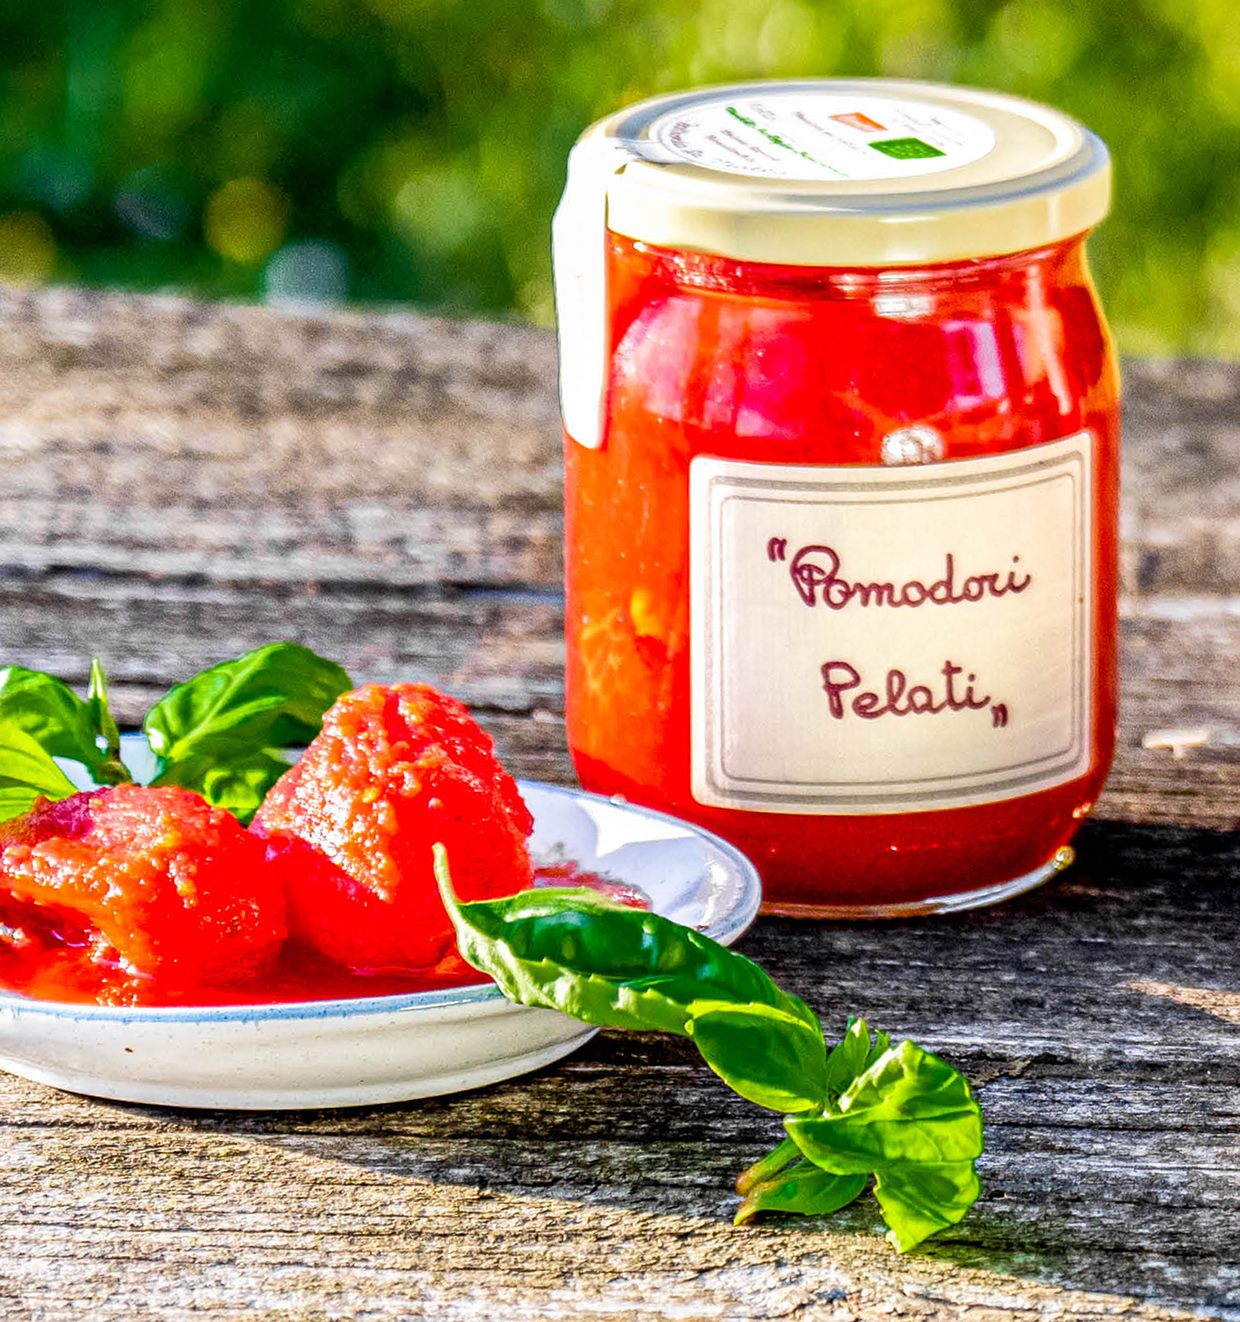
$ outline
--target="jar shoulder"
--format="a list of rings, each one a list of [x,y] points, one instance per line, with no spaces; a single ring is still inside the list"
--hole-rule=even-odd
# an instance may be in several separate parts
[[[1019,272],[991,282],[910,284],[884,291],[878,285],[864,297],[770,298],[748,293],[652,285],[648,299],[630,310],[614,341],[609,389],[612,416],[619,424],[645,416],[682,427],[691,439],[720,436],[779,452],[802,449],[809,438],[831,437],[838,462],[881,462],[881,440],[895,429],[917,425],[933,427],[943,436],[944,456],[991,452],[1056,439],[1116,405],[1117,381],[1114,350],[1094,291],[1081,265],[1056,270],[1054,280]]]

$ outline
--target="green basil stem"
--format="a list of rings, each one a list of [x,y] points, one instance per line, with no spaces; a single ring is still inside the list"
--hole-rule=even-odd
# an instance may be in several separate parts
[[[520,1003],[554,1009],[596,1026],[675,1032],[692,1038],[709,1067],[742,1097],[784,1114],[788,1139],[739,1177],[740,1223],[765,1210],[823,1216],[858,1197],[871,1178],[892,1241],[902,1252],[961,1219],[981,1192],[973,1165],[982,1150],[981,1112],[962,1075],[912,1042],[892,1043],[857,1019],[830,1054],[814,1011],[776,986],[757,964],[702,935],[651,912],[627,907],[584,889],[536,889],[494,900],[461,903],[453,891],[445,848],[434,845],[434,872],[464,960],[494,978],[504,995]]]
[[[740,1174],[735,1181],[736,1192],[744,1198],[752,1188],[771,1179],[781,1171],[792,1161],[800,1156],[800,1150],[794,1140],[790,1138],[780,1143],[773,1151]]]

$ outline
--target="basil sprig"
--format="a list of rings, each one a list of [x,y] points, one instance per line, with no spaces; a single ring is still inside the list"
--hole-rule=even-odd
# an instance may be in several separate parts
[[[659,915],[619,904],[586,889],[539,889],[496,900],[460,903],[453,892],[445,849],[435,846],[435,869],[441,896],[466,962],[493,977],[506,997],[524,1004],[554,1009],[596,1026],[674,1032],[692,1038],[709,1067],[742,1097],[784,1114],[788,1139],[739,1178],[739,1224],[767,1210],[819,1215],[836,1211],[859,1196],[874,1176],[875,1192],[892,1240],[902,1252],[960,1220],[981,1192],[973,1164],[982,1152],[982,1115],[965,1079],[953,1068],[908,1040],[894,1045],[856,1020],[829,1054],[818,1018],[803,1002],[783,991],[751,960]]]
[[[778,1198],[788,1200],[782,1210],[809,1210],[795,1204],[806,1196],[820,1201],[828,1185],[805,1183],[801,1158],[838,1182],[832,1187],[841,1191],[851,1180],[863,1188],[869,1175],[875,1175],[875,1192],[892,1240],[903,1251],[960,1220],[981,1194],[974,1163],[983,1151],[982,1115],[964,1077],[946,1063],[907,1039],[891,1047],[881,1035],[873,1048],[865,1021],[856,1020],[832,1054],[849,1051],[852,1042],[861,1043],[865,1064],[840,1092],[832,1091],[820,1109],[785,1120],[791,1149],[783,1146],[737,1180],[744,1199],[737,1219],[745,1220]]]
[[[187,682],[175,686],[145,715],[144,730],[156,761],[152,784],[181,786],[230,811],[246,824],[289,763],[279,755],[282,748],[309,742],[320,729],[324,711],[353,684],[342,668],[297,643],[274,643],[204,671]],[[61,798],[75,791],[53,758],[80,763],[96,786],[116,785],[133,779],[120,757],[120,734],[108,704],[107,681],[100,661],[93,659],[86,700],[53,676],[14,665],[0,669],[0,822],[30,809],[37,797]]]

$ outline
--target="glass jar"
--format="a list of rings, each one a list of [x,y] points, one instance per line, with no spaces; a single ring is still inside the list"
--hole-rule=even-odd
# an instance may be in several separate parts
[[[768,913],[883,917],[989,903],[1037,884],[1071,861],[1071,835],[1099,793],[1113,753],[1116,716],[1118,386],[1114,355],[1085,264],[1084,234],[1107,210],[1109,162],[1099,141],[1057,113],[1013,98],[916,84],[823,82],[722,89],[643,104],[599,125],[579,144],[555,232],[565,419],[568,740],[582,784],[694,820],[741,846],[762,872]]]

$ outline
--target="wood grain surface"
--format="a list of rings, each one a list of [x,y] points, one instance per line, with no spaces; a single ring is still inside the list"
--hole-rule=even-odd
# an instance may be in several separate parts
[[[963,1224],[917,1254],[900,1257],[883,1245],[872,1199],[833,1218],[733,1229],[731,1178],[774,1139],[775,1120],[727,1092],[681,1040],[604,1033],[569,1060],[527,1078],[454,1098],[341,1112],[235,1115],[94,1103],[0,1074],[0,1317],[18,1319],[518,1319],[581,1316],[600,1319],[1159,1318],[1195,1315],[1240,1320],[1240,987],[1236,827],[1240,804],[1240,369],[1212,363],[1127,364],[1123,562],[1123,725],[1117,766],[1071,873],[1040,892],[996,909],[950,919],[879,926],[760,921],[742,945],[840,1032],[852,1012],[942,1052],[970,1074],[986,1111],[985,1196]],[[0,294],[0,656],[84,682],[92,653],[107,659],[125,722],[174,680],[272,637],[295,637],[343,661],[358,679],[428,678],[473,702],[516,774],[571,783],[562,722],[560,459],[552,339],[542,330],[402,315],[304,314],[58,290]],[[1205,729],[1182,754],[1142,743],[1153,730]]]

